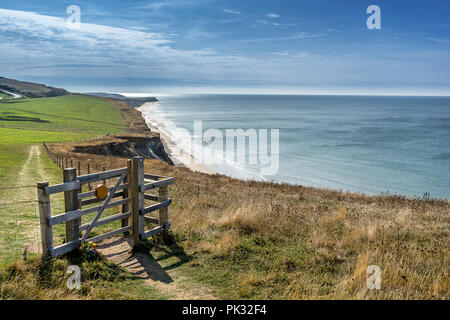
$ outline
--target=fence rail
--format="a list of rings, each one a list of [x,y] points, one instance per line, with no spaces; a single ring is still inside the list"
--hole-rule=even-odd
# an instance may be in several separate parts
[[[48,182],[37,183],[43,258],[53,257],[67,253],[78,248],[86,241],[100,241],[104,239],[126,233],[132,233],[134,245],[138,245],[142,240],[168,230],[170,226],[168,215],[168,208],[172,201],[168,196],[168,186],[174,183],[174,178],[144,173],[144,158],[138,157],[128,160],[128,167],[77,176],[76,168],[67,168],[68,160],[52,152],[44,142],[44,147],[52,160],[63,169],[64,183],[50,186]],[[65,212],[52,216],[50,196],[64,191]],[[67,242],[55,247],[53,240],[53,226],[64,223],[66,227],[66,238]],[[121,221],[121,228],[88,238],[94,228],[117,221]],[[95,191],[82,192],[83,185],[88,185],[90,190],[90,183],[103,180],[103,185],[98,186]],[[104,218],[100,218],[106,209],[121,206],[121,212]],[[89,222],[81,224],[81,218],[91,213],[96,213],[95,217]],[[118,178],[113,187],[106,187],[106,180]],[[159,189],[158,196],[144,193],[154,189]],[[106,196],[102,197],[97,193],[100,187],[106,190]],[[145,200],[158,202],[149,206],[145,207]],[[159,210],[159,217],[145,216]],[[98,206],[84,208],[82,207],[99,203]],[[78,169],[81,164],[78,160]],[[110,201],[117,198],[121,200]],[[73,164],[72,158],[69,164]]]

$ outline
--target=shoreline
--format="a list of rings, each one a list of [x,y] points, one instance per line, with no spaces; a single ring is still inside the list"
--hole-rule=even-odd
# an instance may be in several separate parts
[[[135,109],[139,111],[147,126],[151,131],[158,133],[163,144],[164,149],[176,166],[182,166],[187,168],[193,171],[199,172],[211,175],[219,173],[197,162],[195,158],[191,155],[188,156],[190,157],[189,161],[184,161],[184,162],[174,155],[174,151],[173,151],[176,147],[175,143],[172,139],[156,126],[149,122],[143,114],[141,109],[144,108],[150,104],[152,104],[155,102],[147,102]]]
[[[433,197],[425,198],[426,191],[423,197],[419,195],[408,195],[397,192],[393,192],[388,190],[377,193],[366,191],[361,191],[355,190],[334,188],[325,186],[318,186],[306,184],[285,182],[268,179],[258,179],[258,177],[242,177],[227,173],[222,172],[219,170],[215,170],[201,163],[190,153],[187,161],[183,161],[173,153],[176,148],[177,150],[176,144],[165,131],[171,130],[162,124],[165,128],[161,128],[158,125],[158,120],[150,117],[145,117],[146,108],[154,104],[156,102],[147,102],[136,108],[135,109],[139,111],[146,125],[150,130],[159,134],[165,150],[176,166],[185,167],[193,171],[211,175],[218,174],[242,181],[253,181],[283,184],[294,186],[312,187],[320,190],[324,190],[348,193],[353,194],[360,194],[370,196],[390,196],[401,197],[407,199],[435,200],[448,202],[450,199],[446,197]],[[183,153],[184,158],[187,153]]]

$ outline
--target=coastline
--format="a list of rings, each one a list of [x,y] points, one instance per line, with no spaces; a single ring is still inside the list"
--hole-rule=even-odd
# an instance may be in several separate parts
[[[329,175],[319,171],[319,178],[324,178],[326,182],[331,181],[330,183],[324,184],[308,181],[308,177],[318,173],[313,170],[307,170],[300,180],[292,182],[281,179],[274,180],[270,179],[262,179],[256,176],[252,176],[247,172],[226,162],[221,165],[217,164],[213,166],[206,163],[202,163],[195,158],[198,153],[189,146],[187,142],[190,139],[184,139],[188,133],[181,127],[177,126],[174,122],[177,118],[172,113],[166,114],[164,106],[157,103],[151,102],[140,105],[136,110],[140,112],[142,118],[149,129],[159,134],[165,149],[173,161],[176,165],[185,167],[195,171],[210,174],[219,174],[243,181],[258,181],[273,182],[283,184],[308,186],[325,190],[332,190],[349,193],[364,194],[370,196],[390,195],[403,197],[411,199],[432,199],[448,201],[448,197],[432,192],[431,198],[426,188],[421,192],[420,190],[414,193],[400,190],[391,184],[384,184],[384,189],[374,190],[376,187],[369,184],[352,185],[347,182],[353,175],[343,176],[343,181],[336,175]],[[178,110],[178,107],[172,103],[171,107],[173,112]],[[183,130],[187,133],[183,135]],[[187,153],[182,151],[187,149]],[[179,158],[185,158],[185,161]]]
[[[176,166],[183,166],[193,171],[199,172],[212,175],[213,174],[217,174],[217,172],[211,169],[200,163],[191,155],[189,155],[187,160],[180,159],[179,157],[175,156],[174,152],[176,145],[174,141],[157,126],[151,122],[145,117],[143,113],[144,109],[156,102],[147,102],[136,108],[139,111],[147,126],[151,131],[158,133],[163,144],[164,148]]]

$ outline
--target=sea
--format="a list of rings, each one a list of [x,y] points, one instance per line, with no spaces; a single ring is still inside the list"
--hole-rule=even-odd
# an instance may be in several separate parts
[[[450,199],[450,97],[359,96],[295,95],[253,95],[209,94],[205,95],[185,95],[157,96],[159,102],[145,104],[140,109],[149,126],[155,127],[168,139],[180,146],[185,154],[190,152],[194,157],[200,146],[206,147],[213,141],[220,142],[218,132],[223,132],[223,154],[216,152],[219,145],[215,143],[211,157],[223,156],[222,162],[203,164],[216,172],[242,179],[266,180],[276,182],[371,194],[393,194],[411,197]],[[247,146],[244,163],[226,158],[226,129],[257,133],[258,140],[256,152],[261,152],[260,141],[267,141],[267,156],[277,157],[277,167],[268,174],[262,174],[262,169],[268,162],[249,160],[252,154],[251,139],[246,139]],[[214,139],[206,133],[210,128],[216,135]],[[201,123],[201,131],[195,131],[195,123]]]

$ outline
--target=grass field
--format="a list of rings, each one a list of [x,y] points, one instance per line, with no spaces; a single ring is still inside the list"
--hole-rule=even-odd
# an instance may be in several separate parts
[[[18,256],[23,250],[24,245],[37,241],[37,208],[35,203],[26,203],[36,199],[36,192],[34,188],[9,189],[18,186],[33,186],[40,181],[49,181],[53,183],[60,183],[62,175],[60,170],[50,161],[41,147],[43,142],[55,142],[78,141],[121,131],[124,127],[124,123],[113,104],[104,100],[92,97],[76,96],[65,96],[65,97],[30,99],[20,100],[13,103],[0,103],[0,212],[2,216],[0,220],[0,260],[11,260]],[[62,199],[57,197],[54,202],[56,206],[55,210],[62,210]],[[34,237],[29,239],[30,226]],[[32,146],[35,153],[30,153]],[[97,121],[92,119],[102,119]]]
[[[125,126],[116,106],[109,102],[92,97],[74,96],[52,98],[27,99],[12,103],[0,103],[0,288],[0,299],[28,299],[32,298],[49,299],[163,299],[167,297],[151,287],[143,285],[141,280],[137,279],[121,268],[102,261],[82,261],[84,289],[76,293],[68,291],[65,285],[66,272],[69,262],[66,258],[55,261],[48,265],[41,265],[38,255],[40,249],[39,216],[36,200],[36,190],[34,186],[37,182],[48,181],[52,184],[61,183],[63,172],[47,157],[41,142],[56,142],[79,141],[122,131]],[[52,197],[52,209],[55,214],[64,211],[63,193]],[[65,235],[65,225],[58,225],[54,230],[55,243],[61,243]],[[27,248],[28,262],[22,262],[23,248]],[[47,290],[41,291],[40,283],[44,285]],[[106,210],[105,215],[110,214],[110,210]],[[24,188],[10,188],[21,186]]]
[[[75,96],[69,96],[49,98],[27,99],[14,102],[0,104],[0,125],[3,127],[49,131],[60,131],[68,133],[79,133],[95,135],[103,135],[120,131],[124,128],[124,123],[120,116],[117,112],[110,112],[114,109],[110,102],[92,97],[73,95]]]

